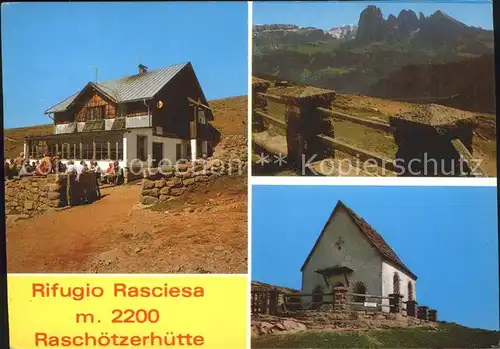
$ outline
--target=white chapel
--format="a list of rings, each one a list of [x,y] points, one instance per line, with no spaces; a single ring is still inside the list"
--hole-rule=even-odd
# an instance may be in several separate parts
[[[416,283],[417,277],[401,260],[378,232],[373,229],[366,221],[339,200],[317,240],[306,259],[301,269],[302,275],[302,294],[318,294],[320,298],[322,293],[331,293],[334,286],[342,285],[348,288],[348,292],[357,294],[376,295],[386,297],[390,294],[403,294],[403,301],[416,301]],[[319,302],[312,295],[308,297],[301,297],[302,307],[306,309],[311,308],[314,302]],[[358,296],[356,301],[365,302],[364,297]],[[384,299],[382,303],[388,305],[390,300]],[[382,311],[389,311],[389,307],[382,307]]]

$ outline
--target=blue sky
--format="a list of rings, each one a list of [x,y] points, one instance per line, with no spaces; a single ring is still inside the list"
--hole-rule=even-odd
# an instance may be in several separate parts
[[[95,70],[90,66],[98,66],[99,81],[136,74],[139,60],[151,69],[164,67],[191,60],[208,100],[231,96],[247,94],[248,7],[246,2],[232,3],[164,3],[144,3],[136,2],[118,3],[108,2],[64,3],[20,3],[2,4],[2,45],[4,109],[4,127],[8,128],[48,123],[52,121],[42,113],[51,106],[81,89],[89,80],[95,81]]]
[[[499,330],[498,230],[497,224],[496,187],[399,187],[283,186],[253,186],[252,196],[252,279],[272,284],[300,289],[301,283],[300,269],[338,200],[341,200],[376,229],[384,238],[408,267],[417,275],[417,300],[421,303],[437,309],[440,320],[456,322],[465,326]],[[471,292],[478,292],[472,299]]]
[[[304,27],[310,26],[322,29],[328,29],[349,24],[357,24],[361,11],[369,5],[377,5],[386,19],[390,13],[397,16],[402,9],[410,9],[417,13],[421,12],[427,16],[438,10],[442,11],[468,25],[482,27],[486,29],[493,29],[492,1],[469,1],[445,1],[410,2],[393,1],[373,2],[368,1],[354,2],[312,2],[307,3],[283,2],[271,2],[253,3],[253,24],[294,24]]]

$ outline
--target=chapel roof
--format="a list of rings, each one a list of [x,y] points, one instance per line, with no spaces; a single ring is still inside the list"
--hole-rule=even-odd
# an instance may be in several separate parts
[[[321,238],[325,231],[327,226],[333,217],[335,212],[340,208],[344,208],[351,218],[375,249],[379,252],[382,257],[395,265],[415,279],[418,277],[407,267],[383,238],[374,228],[358,215],[350,208],[341,201],[339,200],[323,229],[314,246],[307,257],[300,271],[302,271],[312,255]]]

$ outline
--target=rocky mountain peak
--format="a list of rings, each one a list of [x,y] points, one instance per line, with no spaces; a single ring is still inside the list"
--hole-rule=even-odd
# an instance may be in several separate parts
[[[327,33],[333,37],[333,38],[340,39],[352,39],[356,36],[357,26],[355,25],[343,25],[345,26],[331,28]]]
[[[390,27],[397,27],[398,23],[398,21],[397,17],[392,14],[391,14],[388,16],[387,23]]]
[[[356,40],[363,42],[378,41],[384,38],[386,23],[383,17],[381,9],[374,5],[370,5],[362,11],[359,18],[358,29],[356,35]]]
[[[399,14],[397,18],[399,23],[402,24],[407,24],[408,26],[417,27],[419,22],[419,20],[415,12],[411,10],[402,10]]]
[[[438,10],[428,17],[421,12],[417,15],[414,11],[405,9],[400,12],[397,17],[391,13],[385,21],[382,12],[379,8],[373,5],[369,5],[361,12],[356,35],[356,40],[362,43],[367,43],[376,41],[395,40],[412,40],[416,38],[424,38],[431,40],[433,35],[441,40],[450,39],[456,36],[460,36],[462,32],[471,28],[440,10]]]

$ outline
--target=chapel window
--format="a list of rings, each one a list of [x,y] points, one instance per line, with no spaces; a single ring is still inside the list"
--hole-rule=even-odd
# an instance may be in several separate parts
[[[357,295],[354,296],[354,302],[360,303],[364,303],[366,300],[366,291],[366,287],[363,282],[359,281],[355,283],[353,287],[353,293]]]
[[[410,280],[408,283],[408,301],[412,301],[414,300],[413,289],[413,285]]]
[[[400,278],[398,273],[396,271],[393,276],[393,293],[396,294],[400,294]]]

